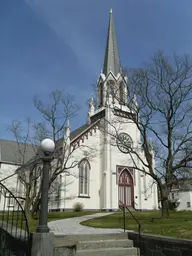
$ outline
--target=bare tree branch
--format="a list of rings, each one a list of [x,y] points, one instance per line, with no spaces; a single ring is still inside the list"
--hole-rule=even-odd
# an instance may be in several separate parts
[[[60,183],[59,176],[65,174],[72,177],[78,176],[71,171],[77,166],[80,160],[74,155],[77,150],[82,154],[75,154],[82,158],[84,154],[87,158],[93,156],[95,150],[87,146],[87,147],[82,143],[76,146],[68,144],[67,139],[65,136],[65,128],[68,120],[74,117],[79,109],[79,107],[75,102],[72,96],[59,90],[51,92],[49,99],[46,104],[46,99],[42,100],[35,96],[33,102],[35,107],[41,116],[41,121],[36,122],[32,121],[28,118],[26,124],[19,121],[13,121],[9,129],[14,136],[17,142],[18,150],[17,154],[21,158],[20,162],[21,166],[17,171],[18,179],[20,183],[20,187],[18,191],[18,195],[21,199],[25,198],[25,210],[28,216],[36,212],[39,208],[41,186],[42,162],[42,153],[39,146],[41,141],[47,137],[49,137],[53,139],[56,145],[54,155],[54,159],[51,164],[51,168],[49,178],[49,183],[50,193],[54,194],[58,194]],[[29,148],[34,150],[29,158],[27,154]],[[65,184],[67,186],[71,183],[69,182]]]
[[[192,102],[192,63],[191,58],[187,55],[179,56],[174,53],[172,58],[166,57],[162,51],[158,51],[154,55],[149,64],[146,64],[143,68],[132,70],[128,70],[124,69],[124,73],[129,77],[128,91],[129,90],[127,109],[132,113],[134,118],[116,118],[116,120],[110,121],[111,133],[110,135],[118,139],[119,132],[117,122],[121,127],[125,124],[134,123],[139,131],[141,137],[140,148],[133,146],[129,151],[128,157],[131,158],[134,168],[151,176],[158,185],[160,192],[162,207],[162,215],[168,216],[168,196],[173,185],[177,184],[180,179],[191,176],[192,158]],[[117,108],[121,109],[120,107],[112,105],[112,109]],[[151,148],[151,137],[154,145]],[[119,93],[115,93],[115,97],[118,98]],[[124,145],[128,149],[129,145]],[[137,95],[137,101],[135,98]]]

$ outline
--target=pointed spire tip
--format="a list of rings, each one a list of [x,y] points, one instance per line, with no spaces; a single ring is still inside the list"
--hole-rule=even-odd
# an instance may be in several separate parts
[[[110,10],[110,14],[112,14],[112,7]]]
[[[69,119],[68,117],[66,127],[70,127],[70,124]]]
[[[91,104],[92,103],[94,102],[94,98],[92,93],[90,100]]]
[[[103,73],[107,76],[110,70],[116,77],[120,70],[120,60],[117,42],[114,24],[112,12],[112,9],[110,9],[110,13],[108,29],[107,41],[106,45],[104,61],[103,69]]]

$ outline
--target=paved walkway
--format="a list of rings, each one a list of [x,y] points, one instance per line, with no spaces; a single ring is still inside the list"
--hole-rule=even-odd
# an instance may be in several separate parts
[[[50,231],[54,232],[55,235],[64,235],[91,234],[102,234],[119,233],[123,232],[123,229],[114,229],[94,228],[81,225],[80,222],[91,219],[95,218],[109,215],[114,213],[96,213],[98,214],[87,215],[79,217],[70,218],[61,220],[53,221],[48,223],[50,230]]]

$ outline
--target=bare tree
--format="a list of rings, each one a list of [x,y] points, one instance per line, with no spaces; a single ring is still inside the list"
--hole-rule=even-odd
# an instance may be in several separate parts
[[[163,217],[169,217],[168,204],[168,197],[173,185],[178,184],[178,180],[182,178],[188,178],[191,176],[192,158],[192,106],[191,102],[192,98],[192,61],[188,55],[180,56],[173,54],[172,58],[166,57],[163,52],[159,51],[154,54],[150,63],[139,69],[131,70],[127,70],[128,78],[128,101],[127,106],[130,112],[128,119],[114,119],[110,124],[111,128],[111,135],[118,139],[118,127],[119,122],[126,123],[134,123],[140,132],[141,139],[136,144],[137,146],[130,147],[125,141],[121,141],[128,150],[135,169],[151,176],[158,186],[160,193],[160,198]]]
[[[77,195],[75,194],[71,194],[67,196],[68,188],[73,182],[73,180],[69,180],[65,179],[62,181],[60,180],[61,176],[58,176],[54,182],[52,182],[52,183],[49,190],[49,199],[48,197],[49,204],[52,209],[59,209],[62,201],[63,204],[65,209],[65,203],[67,200],[71,200],[77,197]],[[61,191],[62,191],[64,195],[62,195]]]
[[[21,167],[17,169],[18,178],[23,187],[23,191],[18,197],[25,201],[25,209],[26,215],[30,218],[34,213],[38,211],[39,207],[41,191],[42,157],[42,153],[39,146],[42,140],[47,137],[53,138],[56,146],[49,176],[49,183],[50,193],[57,191],[60,185],[59,176],[64,173],[70,176],[76,177],[77,174],[73,173],[73,168],[78,164],[80,160],[75,153],[78,149],[82,153],[77,155],[82,158],[82,155],[86,155],[86,157],[92,157],[94,154],[92,149],[83,145],[78,145],[76,144],[70,145],[69,138],[65,136],[65,128],[67,125],[67,120],[75,116],[79,108],[75,103],[73,98],[69,94],[65,94],[64,92],[56,90],[51,93],[48,103],[45,103],[36,96],[34,99],[34,105],[42,117],[40,122],[35,122],[28,119],[27,120],[26,124],[17,121],[13,121],[9,129],[13,134],[18,144],[18,151],[20,158]],[[32,153],[28,154],[31,148],[34,149]],[[66,186],[69,185],[67,182]]]

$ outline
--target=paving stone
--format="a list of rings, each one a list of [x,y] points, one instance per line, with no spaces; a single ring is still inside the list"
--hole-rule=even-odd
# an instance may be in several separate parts
[[[51,231],[56,235],[65,235],[84,234],[102,234],[119,233],[123,232],[123,229],[111,229],[97,228],[87,227],[80,224],[80,222],[87,220],[101,217],[113,214],[115,213],[95,213],[97,214],[88,215],[72,218],[65,219],[61,220],[53,221],[48,223],[50,230]]]

